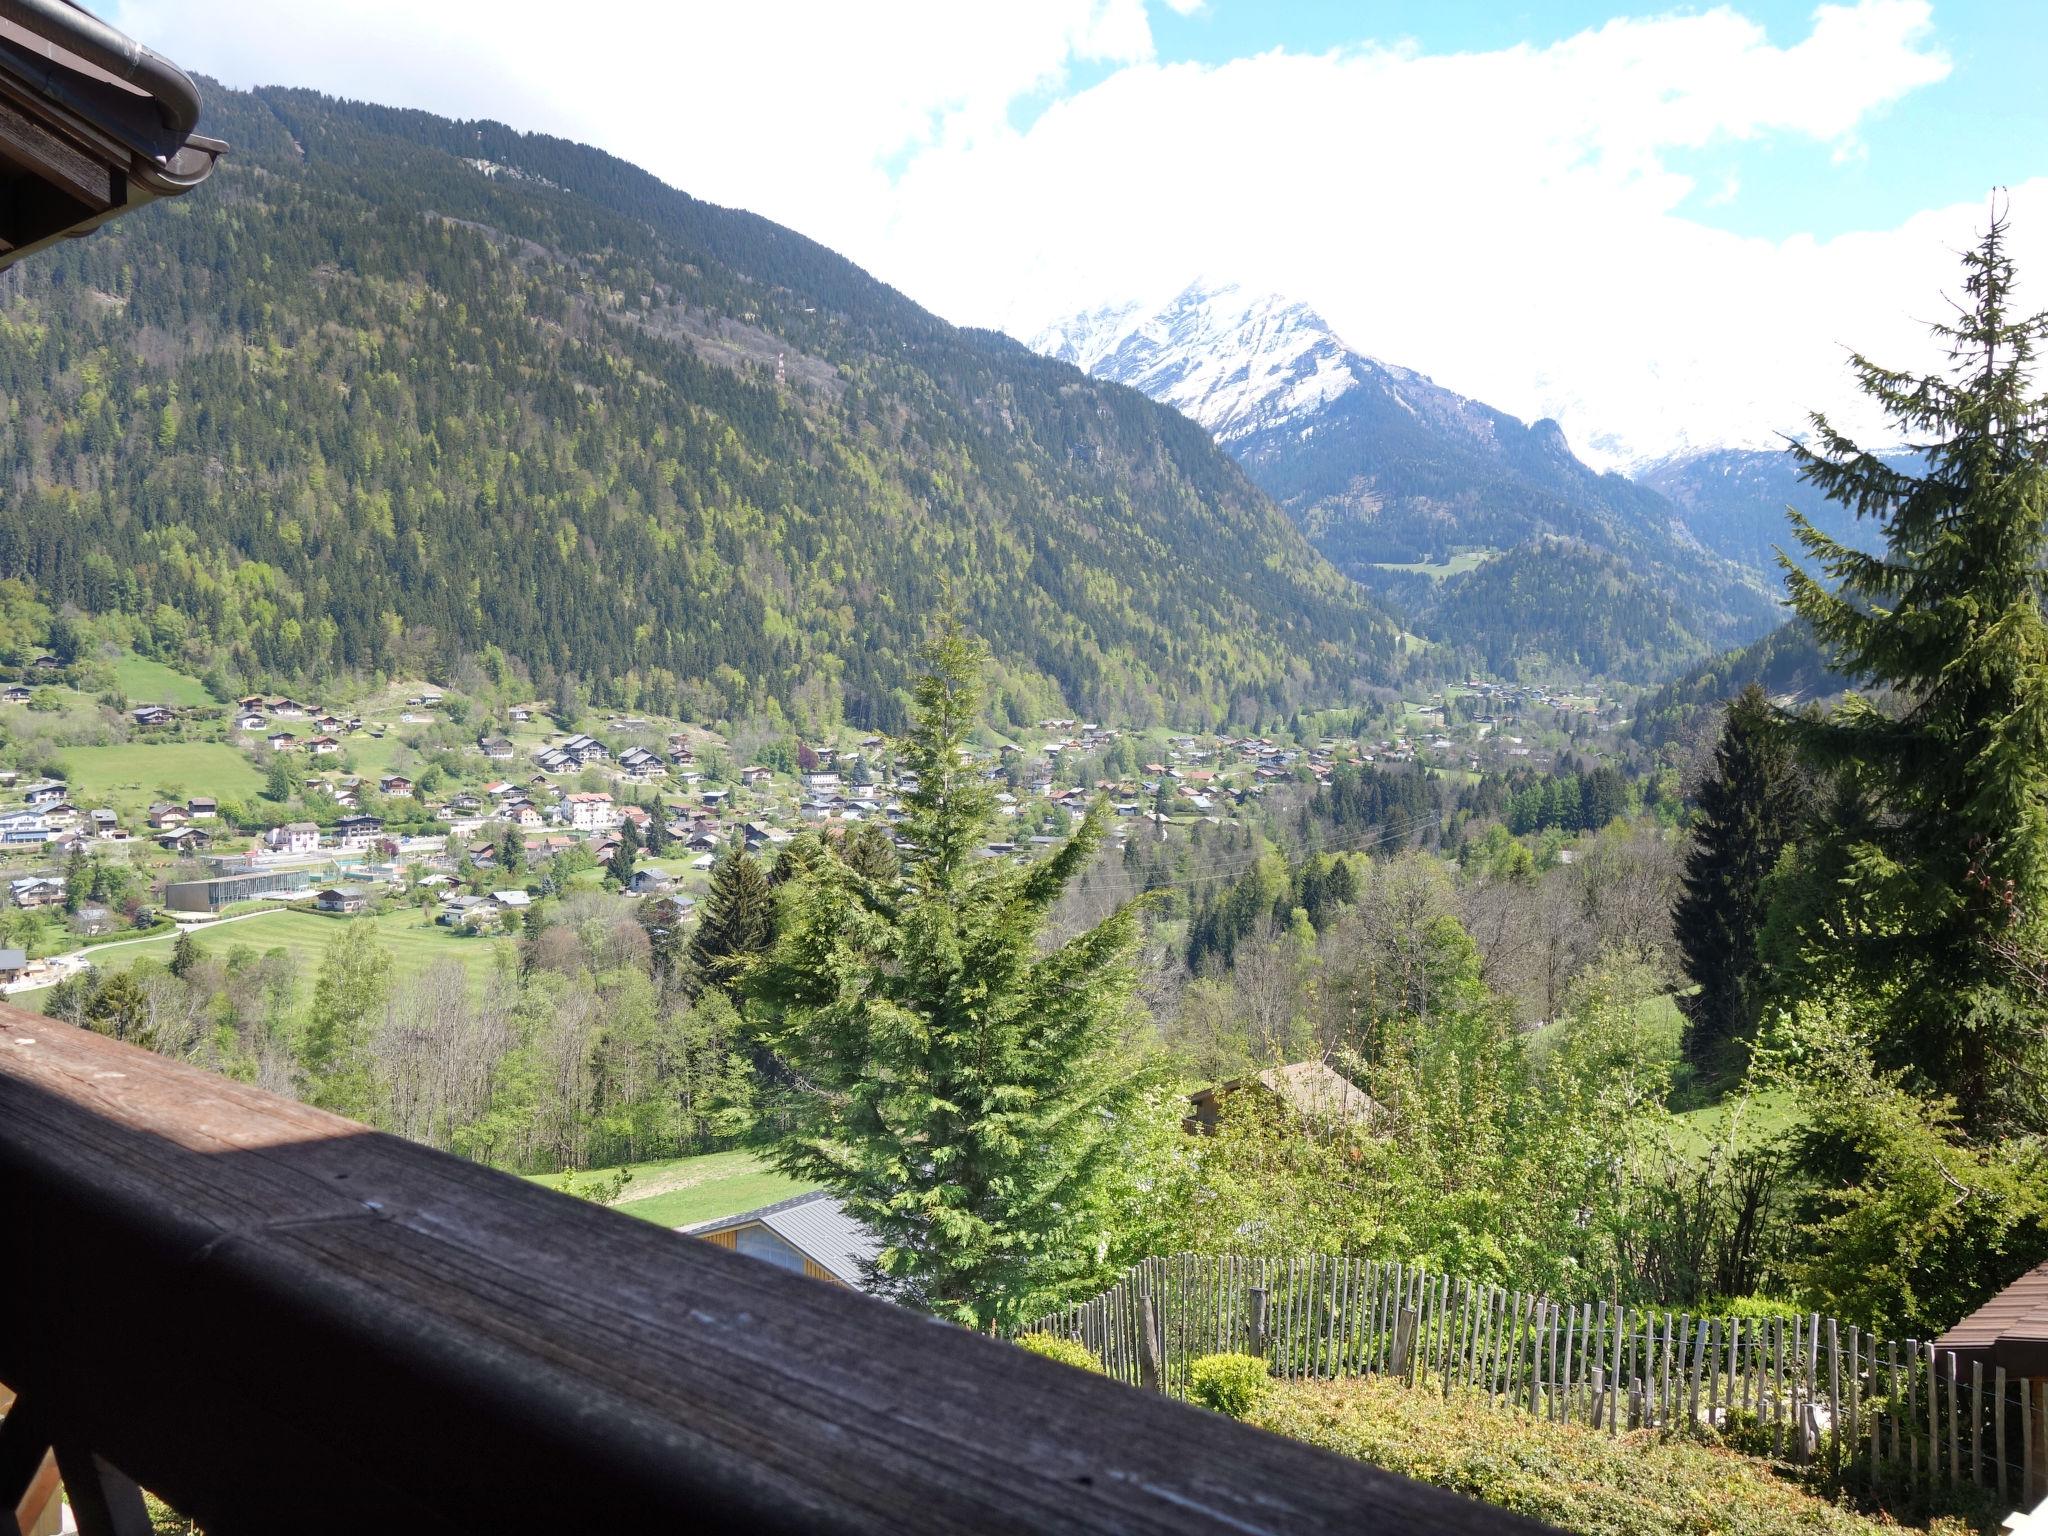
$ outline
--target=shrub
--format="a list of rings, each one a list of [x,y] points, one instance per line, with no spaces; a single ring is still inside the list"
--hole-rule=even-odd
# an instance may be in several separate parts
[[[1014,1341],[1017,1346],[1030,1352],[1082,1370],[1102,1373],[1103,1367],[1093,1352],[1079,1341],[1044,1332],[1033,1332],[1018,1336]]]
[[[1258,1406],[1270,1385],[1269,1367],[1263,1358],[1242,1353],[1220,1353],[1198,1357],[1190,1365],[1190,1392],[1196,1402],[1222,1413],[1241,1418]]]
[[[1845,1506],[1835,1490],[1805,1485],[1771,1462],[1688,1436],[1649,1431],[1615,1435],[1580,1422],[1555,1422],[1496,1406],[1484,1392],[1414,1390],[1380,1377],[1330,1382],[1276,1383],[1251,1423],[1584,1536],[1887,1536],[1908,1536],[1886,1516],[1869,1517]],[[1738,1413],[1726,1440],[1769,1448],[1769,1426]]]
[[[1749,1320],[1763,1320],[1780,1319],[1787,1321],[1804,1318],[1808,1315],[1805,1309],[1790,1301],[1759,1295],[1717,1298],[1707,1304],[1706,1311]]]

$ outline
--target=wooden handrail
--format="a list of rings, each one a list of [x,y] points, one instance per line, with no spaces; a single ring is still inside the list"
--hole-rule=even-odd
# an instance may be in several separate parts
[[[0,1006],[0,1378],[51,1427],[59,1458],[119,1470],[223,1536],[245,1531],[721,1529],[914,1533],[1537,1531],[1529,1522],[715,1247],[21,1010]]]

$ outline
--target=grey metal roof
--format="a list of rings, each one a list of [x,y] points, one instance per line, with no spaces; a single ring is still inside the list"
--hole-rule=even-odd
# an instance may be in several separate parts
[[[865,1288],[869,1280],[869,1266],[881,1255],[882,1240],[847,1212],[841,1201],[824,1191],[812,1191],[753,1211],[677,1229],[696,1237],[756,1224],[763,1225],[842,1282],[854,1288]]]

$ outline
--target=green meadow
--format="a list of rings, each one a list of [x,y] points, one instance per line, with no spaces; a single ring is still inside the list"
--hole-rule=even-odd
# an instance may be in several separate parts
[[[628,1166],[631,1178],[616,1209],[662,1226],[677,1227],[720,1219],[781,1201],[816,1186],[772,1171],[753,1151],[729,1151]],[[531,1176],[533,1181],[558,1190],[568,1178],[583,1182],[603,1177],[610,1170],[600,1169],[581,1175],[552,1174]]]

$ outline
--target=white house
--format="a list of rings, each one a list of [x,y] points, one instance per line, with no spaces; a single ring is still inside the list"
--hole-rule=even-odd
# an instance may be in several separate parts
[[[269,851],[293,854],[314,853],[319,848],[320,831],[318,825],[306,820],[271,828],[264,840]]]
[[[610,795],[602,792],[576,792],[567,795],[557,809],[575,830],[586,832],[614,830],[622,824],[624,818]]]

